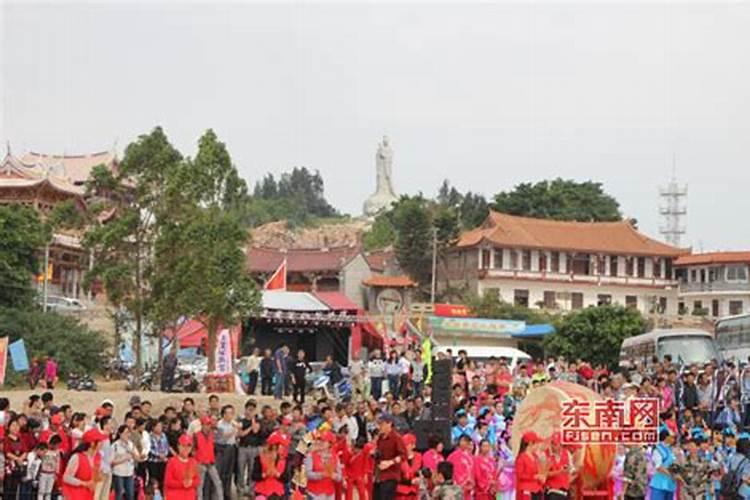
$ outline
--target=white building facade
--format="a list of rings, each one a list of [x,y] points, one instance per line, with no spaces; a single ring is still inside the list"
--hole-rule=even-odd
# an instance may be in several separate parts
[[[675,261],[675,275],[679,284],[679,308],[681,313],[686,314],[705,316],[713,319],[750,312],[750,252],[715,252],[682,256]]]
[[[580,223],[528,218],[492,212],[481,227],[463,234],[446,261],[446,268],[439,280],[441,286],[466,286],[475,293],[481,295],[489,291],[496,292],[503,301],[521,306],[558,310],[574,310],[602,304],[619,304],[637,309],[647,314],[677,315],[678,303],[678,286],[673,274],[674,260],[686,251],[651,239],[640,233],[627,221]]]

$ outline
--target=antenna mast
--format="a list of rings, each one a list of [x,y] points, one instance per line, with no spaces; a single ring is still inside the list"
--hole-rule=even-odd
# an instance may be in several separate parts
[[[674,153],[673,155],[672,175],[670,181],[666,187],[659,188],[659,194],[664,203],[660,208],[660,214],[664,217],[665,225],[660,228],[660,232],[669,244],[679,247],[681,238],[686,232],[685,228],[682,224],[682,219],[687,213],[686,207],[683,203],[683,199],[687,198],[687,185],[679,185],[676,176],[676,161]]]

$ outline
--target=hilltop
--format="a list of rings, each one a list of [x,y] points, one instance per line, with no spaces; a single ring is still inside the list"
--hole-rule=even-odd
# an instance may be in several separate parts
[[[368,230],[371,225],[369,221],[361,219],[340,218],[342,219],[322,219],[300,227],[290,225],[288,221],[271,222],[252,229],[250,232],[253,246],[273,248],[314,248],[350,246],[360,245],[363,233]]]

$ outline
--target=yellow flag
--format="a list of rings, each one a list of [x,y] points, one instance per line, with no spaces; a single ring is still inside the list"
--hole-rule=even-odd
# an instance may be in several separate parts
[[[431,348],[432,346],[429,337],[426,337],[422,344],[422,358],[424,362],[427,367],[427,375],[426,382],[427,384],[431,383],[432,371],[432,359]]]

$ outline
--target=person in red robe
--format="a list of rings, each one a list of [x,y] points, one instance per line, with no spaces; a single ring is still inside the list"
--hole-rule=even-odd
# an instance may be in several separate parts
[[[480,442],[478,455],[474,459],[474,477],[475,485],[474,500],[491,500],[495,498],[496,486],[496,474],[497,464],[492,454],[492,447],[489,441],[485,439]]]
[[[536,453],[538,445],[541,441],[538,435],[532,431],[527,431],[522,436],[518,455],[515,462],[516,492],[516,500],[542,500],[543,496],[543,485],[546,477],[541,473],[541,470]]]
[[[266,446],[255,460],[253,468],[253,479],[255,482],[255,494],[264,496],[268,500],[281,500],[285,498],[286,464],[286,460],[282,455],[279,449],[280,446],[284,446],[286,442],[283,436],[277,432],[273,432],[266,441]]]
[[[101,442],[108,438],[97,428],[93,428],[83,433],[80,444],[74,451],[67,464],[63,478],[63,499],[68,500],[93,500],[96,483],[98,479],[101,457],[98,452]]]
[[[571,481],[571,457],[569,452],[561,445],[561,434],[557,431],[552,437],[550,447],[546,454],[548,468],[545,485],[546,493],[546,498],[550,500],[562,500],[567,499]]]
[[[473,442],[469,436],[464,434],[459,437],[458,446],[448,457],[447,461],[453,464],[453,478],[454,484],[459,485],[463,488],[464,494],[464,498],[471,498],[474,487],[474,458],[472,454]]]
[[[402,438],[406,451],[406,459],[400,463],[401,473],[401,478],[397,486],[396,495],[396,500],[414,500],[417,498],[418,488],[417,482],[419,472],[422,466],[422,457],[420,453],[415,451],[416,443],[416,438],[414,434],[405,434]]]
[[[443,451],[445,446],[439,436],[431,435],[428,439],[428,445],[429,449],[422,455],[423,466],[431,470],[433,476],[437,471],[437,465],[444,460]]]
[[[314,445],[313,451],[305,457],[304,465],[307,478],[307,495],[311,500],[335,498],[336,493],[336,483],[340,483],[342,478],[341,464],[336,454],[333,449],[336,441],[335,435],[329,431],[324,431],[319,436]]]
[[[183,434],[178,439],[178,455],[172,457],[168,460],[164,477],[164,498],[171,500],[193,500],[197,498],[197,489],[200,484],[200,477],[198,471],[198,464],[196,460],[190,456],[192,448],[193,441],[190,436]]]
[[[373,467],[370,461],[370,456],[374,447],[373,442],[366,442],[362,439],[357,441],[348,459],[344,464],[344,475],[346,486],[346,500],[353,500],[355,489],[359,500],[371,500],[371,479]]]

